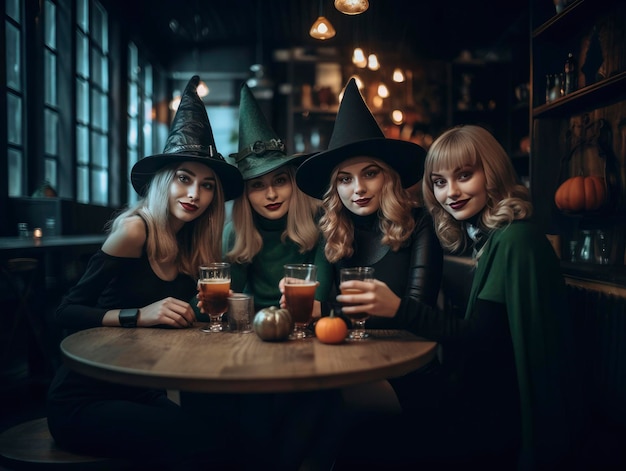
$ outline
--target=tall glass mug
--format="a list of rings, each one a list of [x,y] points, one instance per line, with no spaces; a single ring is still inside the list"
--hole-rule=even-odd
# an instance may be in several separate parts
[[[374,267],[353,267],[351,268],[342,268],[340,271],[340,283],[342,284],[347,281],[354,280],[370,282],[374,280]],[[365,323],[369,316],[368,312],[364,312],[349,313],[344,311],[343,313],[349,318],[353,324],[353,328],[348,335],[348,340],[361,340],[365,339],[369,336],[365,331]],[[341,295],[361,294],[363,291],[356,288],[341,288]],[[359,304],[343,303],[344,306],[357,306]]]
[[[202,304],[203,310],[207,313],[210,318],[210,323],[201,329],[204,332],[219,332],[223,330],[222,323],[222,316],[228,309],[228,300],[230,288],[230,264],[226,263],[217,262],[201,266],[199,270],[199,287],[202,300]]]
[[[294,329],[290,337],[293,339],[301,339],[312,336],[314,334],[306,328],[311,321],[314,301],[314,297],[317,285],[317,281],[316,277],[317,267],[312,264],[289,264],[284,266],[284,292],[287,309],[291,316],[294,323]]]

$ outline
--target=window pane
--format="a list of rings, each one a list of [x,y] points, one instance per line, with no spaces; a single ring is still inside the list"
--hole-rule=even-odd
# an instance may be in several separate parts
[[[91,76],[95,83],[100,83],[101,75],[101,55],[97,48],[92,47],[91,55],[92,59],[90,63],[91,67]]]
[[[89,163],[89,141],[88,137],[89,135],[89,131],[87,127],[78,125],[77,130],[77,163],[85,165]]]
[[[76,46],[77,47],[76,70],[77,74],[81,75],[85,78],[89,78],[89,53],[88,38],[79,32],[77,33]]]
[[[6,0],[6,14],[18,23],[21,22],[21,13],[20,6],[21,0]]]
[[[58,114],[50,110],[46,109],[44,112],[45,118],[44,116],[45,122],[44,128],[45,140],[45,152],[50,155],[58,155]]]
[[[89,32],[89,8],[88,4],[89,0],[78,0],[76,5],[77,9],[77,23],[81,29],[85,32]]]
[[[108,16],[106,10],[101,6],[99,2],[94,1],[95,6],[94,13],[94,30],[93,36],[101,48],[104,54],[108,54]]]
[[[107,136],[95,133],[92,132],[92,147],[91,162],[93,166],[99,167],[104,169],[108,168],[108,145]]]
[[[129,150],[128,153],[128,157],[129,161],[128,164],[127,175],[130,175],[131,170],[134,165],[138,160],[138,154],[136,150]]]
[[[127,146],[130,148],[136,148],[138,144],[138,121],[135,117],[130,117],[128,121],[128,129]]]
[[[22,100],[21,98],[10,93],[7,93],[7,134],[8,142],[17,145],[22,145]]]
[[[144,95],[148,96],[152,96],[153,94],[153,71],[151,65],[147,64],[144,68],[145,72],[144,81]]]
[[[134,80],[138,78],[139,65],[138,64],[138,50],[135,44],[131,42],[128,47],[128,51],[129,57],[128,61],[129,75],[129,79]]]
[[[56,106],[58,104],[57,99],[56,72],[56,56],[48,50],[45,50],[44,55],[45,78],[44,82],[45,94],[45,99],[46,103],[52,106]]]
[[[22,196],[22,176],[24,173],[22,151],[8,148],[8,171],[9,175],[18,176],[8,179],[9,187],[9,196],[15,197]]]
[[[45,180],[47,181],[56,189],[58,188],[57,171],[57,163],[55,159],[45,159]]]
[[[214,134],[215,144],[219,153],[226,155],[237,152],[237,142],[232,141],[231,136],[238,132],[237,124],[238,120],[238,108],[234,107],[207,107],[207,111],[212,125],[212,129]]]
[[[7,41],[6,46],[6,61],[7,85],[14,90],[19,91],[22,89],[21,84],[21,65],[20,42],[21,34],[19,30],[9,23],[5,22],[6,28],[6,37]]]
[[[87,167],[81,166],[77,168],[77,198],[78,202],[85,203],[89,203],[89,176]]]
[[[131,116],[137,116],[138,112],[138,98],[139,100],[138,92],[138,88],[136,83],[132,82],[128,85],[129,92],[128,93],[128,114]]]
[[[77,80],[76,102],[76,106],[77,120],[83,123],[89,123],[89,87],[87,83],[83,80]]]
[[[109,78],[108,74],[109,70],[107,57],[101,57],[101,61],[100,72],[101,70],[100,79],[100,83],[101,87],[104,92],[108,92],[109,88]]]
[[[96,90],[92,90],[92,101],[91,106],[92,114],[92,125],[100,130],[104,131],[108,131],[108,116],[107,95],[99,92]]]
[[[104,205],[108,204],[108,172],[105,170],[93,170],[92,173],[92,188],[93,202],[97,204]]]
[[[151,123],[145,123],[143,127],[144,138],[143,143],[143,155],[145,156],[153,154],[152,137],[152,127]]]
[[[44,16],[45,14],[44,34],[45,36],[44,40],[46,45],[53,49],[56,49],[56,7],[53,3],[48,0],[46,0],[44,7],[45,11]]]

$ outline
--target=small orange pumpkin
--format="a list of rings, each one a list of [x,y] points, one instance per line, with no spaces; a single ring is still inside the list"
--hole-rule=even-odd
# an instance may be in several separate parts
[[[334,315],[334,311],[331,312],[329,317],[323,317],[318,320],[315,326],[315,332],[316,336],[320,342],[328,344],[338,344],[343,342],[347,336],[348,330],[347,326],[344,320]]]
[[[606,202],[606,186],[604,178],[597,176],[576,176],[566,180],[560,185],[555,194],[555,202],[557,207],[561,210],[571,212],[593,211],[599,209]]]

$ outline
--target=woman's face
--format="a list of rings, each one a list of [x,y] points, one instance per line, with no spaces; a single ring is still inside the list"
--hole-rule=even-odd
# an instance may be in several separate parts
[[[439,171],[431,173],[430,177],[432,182],[434,195],[441,206],[457,220],[461,221],[466,220],[476,215],[482,211],[487,203],[486,177],[483,169],[470,166],[463,166],[465,167],[454,169],[440,169]]]
[[[366,216],[375,213],[380,207],[380,200],[385,177],[382,169],[376,162],[376,160],[370,157],[361,156],[351,158],[341,163],[338,167],[338,171],[336,185],[337,192],[344,206],[351,212],[360,216]]]
[[[194,220],[204,213],[213,200],[215,194],[216,178],[214,172],[208,166],[198,162],[185,162],[178,166],[169,188],[169,206],[172,222],[180,228],[183,224]]]
[[[288,213],[290,202],[293,192],[293,184],[286,168],[282,167],[268,174],[252,179],[246,181],[246,193],[253,210],[263,217],[271,220],[275,220],[279,219]]]

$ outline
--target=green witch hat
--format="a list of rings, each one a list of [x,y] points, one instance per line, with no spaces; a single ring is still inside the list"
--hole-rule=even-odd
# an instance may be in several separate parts
[[[136,162],[131,171],[131,181],[138,194],[144,195],[153,176],[164,167],[171,164],[189,161],[204,163],[213,170],[221,182],[225,199],[230,200],[235,198],[243,192],[243,181],[237,168],[229,163],[217,151],[212,130],[204,104],[196,92],[200,80],[198,76],[193,76],[188,83],[182,95],[180,104],[172,123],[163,153],[146,157]]]
[[[248,85],[244,83],[241,88],[240,95],[239,118],[239,152],[229,155],[229,159],[237,166],[244,180],[248,180],[262,176],[279,168],[289,163],[296,166],[312,154],[303,154],[287,155],[283,141],[279,138],[268,122]]]

